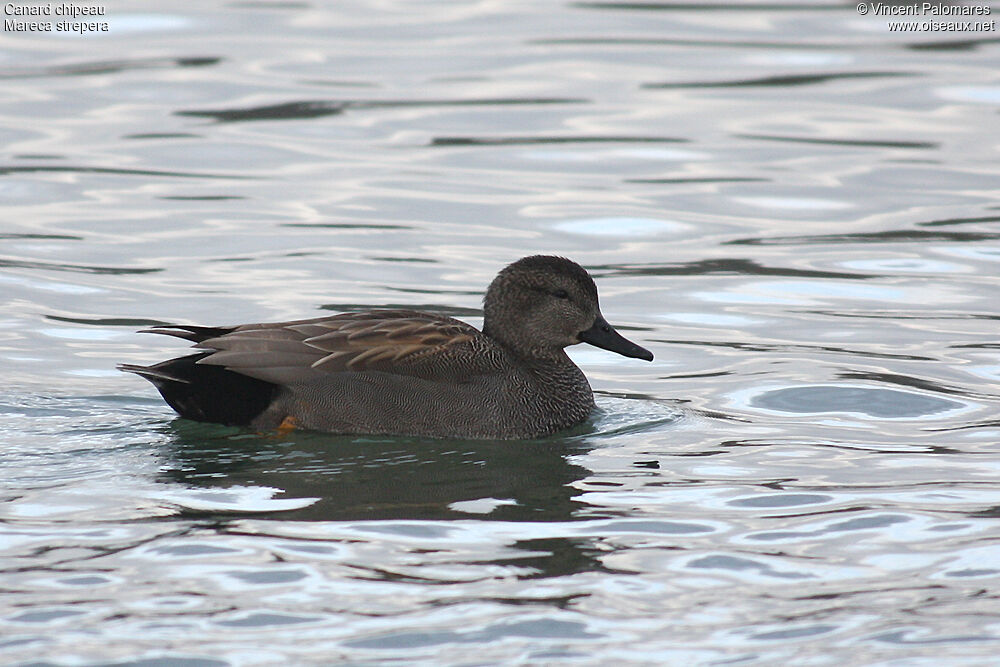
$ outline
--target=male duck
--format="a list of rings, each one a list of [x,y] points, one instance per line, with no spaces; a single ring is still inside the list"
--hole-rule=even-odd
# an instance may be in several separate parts
[[[501,270],[484,295],[484,330],[448,317],[410,310],[368,310],[309,320],[219,327],[164,325],[146,331],[189,339],[202,351],[149,366],[122,364],[119,369],[139,374],[154,384],[168,404],[184,418],[267,430],[297,427],[342,434],[388,434],[487,439],[510,439],[542,437],[584,421],[594,408],[593,392],[585,376],[563,350],[582,341],[626,356],[652,361],[652,353],[621,336],[601,315],[595,283],[584,268],[565,258],[539,255],[522,258]]]

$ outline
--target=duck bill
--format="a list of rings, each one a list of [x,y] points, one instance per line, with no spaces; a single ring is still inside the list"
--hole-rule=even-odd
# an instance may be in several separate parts
[[[592,327],[578,335],[579,341],[629,357],[652,361],[653,357],[652,353],[621,335],[599,314]]]

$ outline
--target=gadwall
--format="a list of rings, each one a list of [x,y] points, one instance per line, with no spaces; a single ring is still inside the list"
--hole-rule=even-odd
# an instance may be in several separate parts
[[[484,299],[483,332],[466,323],[440,315],[406,310],[368,310],[309,320],[219,327],[163,325],[145,331],[191,340],[201,352],[148,366],[121,364],[118,369],[138,374],[153,383],[168,404],[184,418],[264,430],[298,428],[346,434],[386,434],[485,439],[536,438],[583,422],[594,409],[593,393],[585,376],[564,351],[567,346],[585,342],[626,356],[652,361],[652,353],[621,336],[601,315],[595,283],[585,269],[566,258],[530,255],[509,265],[491,282]]]

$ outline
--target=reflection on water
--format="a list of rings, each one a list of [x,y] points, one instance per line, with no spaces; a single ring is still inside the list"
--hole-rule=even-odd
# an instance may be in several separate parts
[[[962,407],[961,403],[914,393],[895,390],[840,385],[836,386],[819,386],[788,388],[770,391],[754,399],[753,405],[774,410],[797,413],[847,412],[860,413],[876,418],[916,418]]]
[[[586,475],[585,469],[566,462],[566,442],[505,442],[433,441],[399,438],[356,438],[305,433],[282,437],[207,437],[199,434],[219,428],[179,421],[171,442],[165,445],[165,474],[169,480],[188,486],[243,485],[282,489],[285,497],[317,499],[307,507],[275,517],[287,520],[448,519],[470,516],[464,509],[489,509],[490,519],[538,521],[569,521],[581,503],[574,501],[573,483]]]
[[[455,100],[379,100],[375,101],[363,100],[330,100],[300,101],[259,107],[213,110],[183,110],[175,112],[177,115],[210,118],[220,122],[305,119],[338,114],[354,109],[358,110],[403,107],[496,106],[582,103],[587,100],[581,100],[554,98],[530,98],[522,99],[507,99]],[[469,142],[476,143],[476,139]]]
[[[534,441],[474,441],[396,437],[354,437],[305,432],[286,434],[250,434],[240,429],[176,420],[169,425],[169,440],[160,445],[160,470],[165,480],[185,486],[199,507],[177,496],[180,509],[226,511],[223,506],[204,506],[208,497],[195,491],[199,488],[237,489],[237,493],[214,496],[234,511],[242,508],[233,498],[244,498],[242,509],[247,512],[248,489],[281,490],[281,502],[303,500],[293,512],[288,505],[276,508],[282,520],[352,520],[397,519],[452,520],[478,515],[495,521],[568,521],[576,519],[585,503],[576,500],[575,484],[589,473],[586,469],[567,460],[575,452],[581,455],[610,436],[644,433],[678,421],[681,413],[669,405],[603,396],[594,420],[553,438]],[[266,512],[270,498],[255,511]],[[596,507],[588,516],[601,514]]]
[[[109,32],[81,37],[5,31],[0,156],[0,360],[7,391],[0,398],[0,568],[0,662],[14,664],[468,663],[503,664],[833,664],[990,663],[996,653],[997,521],[998,350],[997,35],[993,32],[890,32],[885,17],[858,14],[855,4],[576,2],[563,5],[427,2],[416,12],[401,3],[208,2],[161,11],[126,1],[107,8]],[[144,383],[113,371],[114,364],[164,358],[178,347],[133,332],[161,323],[219,324],[301,318],[373,305],[433,310],[481,324],[481,289],[509,260],[539,252],[569,255],[596,275],[606,316],[657,355],[650,366],[580,346],[569,351],[590,377],[600,408],[588,425],[543,441],[509,443],[257,433],[178,421]]]

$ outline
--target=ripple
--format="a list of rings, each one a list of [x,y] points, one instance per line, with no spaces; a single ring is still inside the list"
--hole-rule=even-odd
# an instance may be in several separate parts
[[[975,268],[950,262],[938,261],[912,257],[905,258],[865,259],[844,261],[837,264],[846,268],[868,271],[876,273],[971,273]]]
[[[77,273],[122,275],[129,274],[144,274],[160,272],[165,269],[159,268],[141,268],[96,266],[73,264],[68,264],[18,259],[0,259],[0,268],[14,268],[70,272]]]
[[[919,296],[909,290],[840,281],[771,281],[743,283],[725,292],[696,292],[692,295],[707,302],[742,304],[808,305],[815,305],[838,299],[862,300],[881,303],[908,302],[919,301]]]
[[[239,628],[258,628],[275,627],[313,623],[323,620],[322,617],[310,616],[300,616],[288,614],[264,613],[252,613],[233,620],[217,621],[218,625],[226,627]]]
[[[913,419],[966,408],[965,404],[937,397],[891,389],[836,385],[811,385],[798,387],[790,387],[766,391],[752,398],[749,404],[754,407],[758,407],[779,412],[803,414],[844,413],[862,414],[878,419]]]
[[[846,202],[826,199],[793,197],[775,197],[761,196],[753,197],[741,196],[732,198],[736,202],[762,208],[804,211],[837,210],[852,208],[853,204]]]
[[[561,231],[588,236],[603,237],[648,237],[671,233],[675,233],[689,229],[688,225],[675,221],[651,218],[625,217],[605,217],[601,218],[587,218],[568,220],[553,224],[552,228]]]
[[[161,58],[129,59],[105,61],[92,61],[53,66],[0,69],[0,79],[8,79],[71,76],[92,75],[103,75],[131,70],[184,68],[217,65],[222,59],[215,57],[187,57],[185,58]],[[91,37],[99,33],[91,33]],[[117,23],[114,29],[118,29]]]
[[[621,520],[594,524],[590,524],[579,531],[583,533],[602,535],[619,535],[633,533],[647,535],[679,535],[712,533],[718,531],[717,527],[706,525],[701,523],[657,520]]]
[[[595,397],[598,409],[593,418],[594,433],[588,435],[599,435],[603,437],[648,431],[661,428],[667,425],[680,422],[684,416],[684,412],[675,405],[667,401],[650,398],[625,398],[600,392]]]
[[[457,501],[447,505],[451,510],[472,514],[489,514],[499,507],[507,505],[516,505],[519,503],[514,499],[482,498],[478,499],[463,501]]]
[[[814,578],[816,575],[784,569],[779,570],[764,562],[754,559],[740,556],[722,555],[712,555],[694,559],[688,562],[687,567],[696,569],[715,570],[730,572],[753,573],[767,578],[790,579],[796,580]]]
[[[104,289],[82,285],[39,279],[32,277],[0,274],[0,283],[13,284],[26,287],[30,289],[69,295],[92,295],[106,293]],[[27,268],[43,268],[36,265]]]
[[[240,550],[229,547],[206,544],[190,543],[183,544],[165,545],[155,547],[149,550],[152,553],[173,557],[200,557],[222,555],[228,555],[240,553]]]
[[[937,251],[941,253],[964,258],[996,262],[1000,262],[1000,246],[977,245],[973,247],[959,246],[937,248]]]
[[[809,67],[836,65],[845,65],[852,62],[853,57],[849,54],[814,51],[776,51],[776,52],[756,54],[745,59],[749,63],[761,65],[783,65]]]
[[[995,105],[1000,105],[1000,86],[951,86],[940,88],[935,91],[936,95],[944,99],[963,102],[971,102],[980,104]]]
[[[318,498],[300,498],[274,499],[274,495],[283,492],[279,489],[260,487],[247,487],[233,486],[223,490],[197,489],[184,489],[160,492],[155,497],[184,509],[207,511],[267,512],[295,510],[306,507],[318,501]]]
[[[436,100],[303,100],[269,105],[218,109],[194,109],[174,111],[175,115],[210,118],[218,122],[238,122],[288,120],[301,120],[341,114],[349,110],[362,110],[394,108],[493,106],[544,105],[578,104],[588,102],[584,99],[574,98],[526,98],[495,98]]]
[[[725,245],[763,245],[768,246],[830,244],[861,244],[938,241],[967,242],[990,241],[1000,239],[1000,233],[988,232],[930,232],[922,230],[898,229],[889,231],[835,234],[743,238],[724,242]]]
[[[62,621],[79,616],[86,612],[75,610],[53,609],[55,610],[41,610],[25,612],[9,618],[10,621],[20,623],[35,623],[44,624]]]
[[[132,176],[159,176],[177,178],[208,179],[224,179],[243,180],[255,178],[251,176],[189,172],[184,172],[165,170],[139,169],[129,169],[89,166],[51,165],[43,165],[39,166],[10,166],[0,167],[0,175],[28,173],[65,173],[102,174]]]
[[[539,161],[575,163],[601,163],[610,160],[629,160],[670,161],[690,161],[703,159],[705,155],[699,152],[689,150],[660,148],[636,148],[624,149],[613,150],[587,151],[579,150],[537,150],[525,151],[522,155],[525,159]]]
[[[739,134],[740,138],[768,141],[823,145],[851,147],[871,148],[932,149],[939,148],[940,144],[936,142],[918,141],[907,141],[884,139],[836,138],[807,137],[753,134]]]
[[[115,14],[109,17],[110,31],[115,34],[128,33],[140,33],[179,30],[189,27],[192,23],[191,19],[179,15],[157,14]]]
[[[124,337],[128,335],[121,331],[94,329],[72,328],[67,327],[65,328],[42,328],[37,331],[46,336],[53,338],[88,341],[106,341]]]
[[[727,502],[729,506],[760,508],[777,508],[829,503],[834,500],[832,496],[816,494],[786,493],[737,499]]]
[[[762,77],[714,81],[643,83],[642,88],[653,89],[741,88],[746,87],[785,87],[804,86],[822,84],[832,81],[850,79],[871,79],[913,76],[910,72],[876,71],[871,72],[845,72],[822,74],[777,75]]]
[[[707,313],[671,313],[659,315],[659,318],[684,324],[688,324],[734,328],[744,327],[760,323],[764,320],[738,315],[705,312]]]
[[[916,523],[912,517],[896,514],[866,512],[865,514],[845,520],[834,519],[825,521],[814,528],[805,528],[800,530],[766,531],[747,534],[744,539],[750,542],[775,542],[802,543],[803,541],[820,539],[826,537],[836,537],[845,532],[850,533],[861,531],[876,531],[880,535],[889,535],[894,526]],[[909,567],[906,563],[897,557],[890,566],[895,569]]]
[[[687,139],[668,137],[610,136],[601,136],[585,135],[576,137],[562,136],[518,136],[496,137],[435,137],[430,141],[430,146],[497,146],[520,145],[549,144],[582,144],[605,143],[685,143]]]
[[[309,574],[297,569],[284,570],[266,569],[261,570],[228,572],[227,575],[244,583],[258,586],[265,585],[288,584],[303,580],[308,578]]]
[[[872,276],[855,273],[826,271],[767,265],[753,260],[729,257],[686,262],[666,263],[601,264],[586,267],[596,276],[639,276],[736,275],[776,276],[811,278],[864,279]]]
[[[600,637],[604,635],[594,633],[588,630],[585,624],[577,621],[564,621],[543,617],[531,620],[495,623],[482,629],[457,631],[445,630],[429,632],[398,632],[382,634],[374,637],[349,641],[344,644],[354,647],[381,650],[396,650],[439,645],[448,643],[471,644],[485,644],[505,638],[549,638],[563,640],[576,640]]]
[[[789,628],[752,634],[748,635],[748,639],[760,641],[783,641],[791,639],[797,639],[832,633],[840,630],[839,626],[826,624],[817,624],[819,625],[806,626],[794,628]]]
[[[870,530],[887,527],[899,524],[910,522],[912,518],[904,516],[880,514],[849,519],[845,521],[838,521],[818,532],[823,533],[837,533],[846,531],[850,532],[862,530]]]
[[[64,578],[59,580],[60,584],[68,586],[75,586],[90,587],[101,586],[110,584],[114,581],[106,576],[98,575],[91,575],[89,576],[76,576]]]

